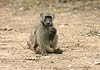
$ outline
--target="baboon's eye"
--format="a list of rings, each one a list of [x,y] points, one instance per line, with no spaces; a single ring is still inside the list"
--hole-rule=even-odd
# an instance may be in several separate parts
[[[48,22],[52,22],[52,17],[50,16],[45,16],[45,20],[44,21]]]

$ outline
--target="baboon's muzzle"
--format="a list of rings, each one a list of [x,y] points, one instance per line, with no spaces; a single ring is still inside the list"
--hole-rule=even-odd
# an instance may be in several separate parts
[[[46,23],[46,26],[49,27],[53,25],[53,23]]]

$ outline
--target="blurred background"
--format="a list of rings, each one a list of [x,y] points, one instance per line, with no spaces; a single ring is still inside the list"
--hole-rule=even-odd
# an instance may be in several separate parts
[[[82,11],[89,10],[100,9],[100,1],[98,0],[0,0],[0,8],[3,7],[12,8],[16,10],[34,10],[35,9],[42,10],[46,8],[47,9],[52,9],[53,11],[60,12],[76,11]]]

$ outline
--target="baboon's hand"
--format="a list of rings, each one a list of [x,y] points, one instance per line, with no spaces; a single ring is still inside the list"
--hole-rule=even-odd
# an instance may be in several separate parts
[[[58,48],[54,50],[54,53],[61,54],[62,54],[63,51],[60,49]]]
[[[50,32],[56,33],[57,32],[56,28],[52,27],[49,27]]]

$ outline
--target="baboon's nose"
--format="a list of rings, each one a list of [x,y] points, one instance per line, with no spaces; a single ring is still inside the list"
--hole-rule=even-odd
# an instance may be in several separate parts
[[[50,23],[47,23],[47,25],[50,25]]]
[[[47,23],[47,26],[52,26],[52,23]]]
[[[47,26],[50,26],[52,24],[48,23],[47,22]]]

